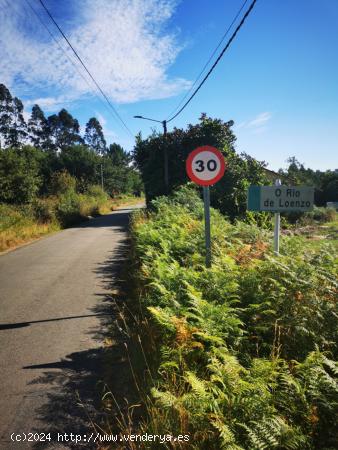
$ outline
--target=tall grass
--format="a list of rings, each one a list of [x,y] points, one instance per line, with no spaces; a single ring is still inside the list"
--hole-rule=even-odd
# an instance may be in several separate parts
[[[49,233],[60,229],[60,224],[55,220],[48,221],[43,223],[37,220],[30,206],[15,207],[10,205],[0,204],[0,252],[37,238]]]
[[[109,212],[112,208],[112,202],[99,186],[91,186],[85,194],[79,194],[70,189],[60,194],[40,199],[36,199],[30,204],[20,206],[4,204],[0,204],[0,252],[24,243],[49,233],[72,225],[91,216]]]

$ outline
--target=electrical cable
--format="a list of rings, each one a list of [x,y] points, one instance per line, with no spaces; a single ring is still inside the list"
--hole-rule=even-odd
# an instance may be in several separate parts
[[[26,2],[34,13],[40,22],[54,41],[58,46],[59,48],[64,54],[87,85],[91,90],[93,88],[92,87],[87,79],[82,73],[79,69],[77,65],[60,44],[59,42],[52,33],[47,26],[43,21],[37,12],[34,8],[30,3],[29,0],[26,0]],[[111,111],[107,104],[103,101],[101,97],[96,94],[95,93],[95,97],[102,103],[102,105],[108,109],[109,113],[111,113]],[[116,119],[114,115],[114,119]]]
[[[55,20],[50,12],[45,5],[42,0],[38,0],[50,18],[61,34],[81,64],[84,68],[91,79],[94,83],[97,88],[105,99],[107,103],[128,132],[134,139],[134,135],[123,120],[102,89],[97,82],[84,63],[62,30]]]
[[[228,34],[244,8],[248,0],[244,0],[243,4],[242,5],[234,18],[223,35],[218,44],[205,64],[198,75],[193,84],[188,91],[181,100],[174,110],[168,115],[167,119],[173,114],[177,111],[184,101],[190,94],[193,90],[194,86],[196,85],[199,80],[212,59],[221,45]]]
[[[92,87],[87,79],[79,69],[75,62],[74,61],[65,50],[41,18],[35,9],[28,0],[25,1],[34,13],[39,21],[46,30],[56,44],[73,66],[74,68],[81,77],[85,82],[90,89],[92,89]],[[95,96],[109,112],[111,115],[111,111],[106,102],[104,102],[100,95],[95,94]],[[116,119],[114,115],[114,119]]]
[[[186,107],[194,97],[203,85],[208,78],[227,50],[230,46],[232,42],[235,38],[238,32],[251,12],[257,0],[253,0],[253,1],[244,15],[242,19],[225,46],[208,72],[201,82],[189,98],[176,114],[166,121],[168,123],[177,117]]]
[[[78,73],[86,83],[91,90],[93,88],[92,87],[79,69],[78,67],[73,60],[67,53],[64,48],[63,48],[59,42],[52,33],[47,26],[43,21],[37,12],[28,0],[25,1],[34,13],[40,22],[57,45],[71,63]],[[106,105],[101,98],[97,96],[98,99],[106,106]]]

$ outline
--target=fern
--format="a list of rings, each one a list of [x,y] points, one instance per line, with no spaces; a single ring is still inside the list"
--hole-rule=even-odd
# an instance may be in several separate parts
[[[154,380],[150,380],[152,398],[147,427],[161,433],[181,434],[183,430],[194,438],[187,448],[215,450],[253,450],[258,449],[297,450],[332,449],[336,447],[338,424],[338,366],[334,360],[337,355],[338,323],[337,296],[337,263],[327,249],[309,252],[302,241],[283,239],[282,253],[278,259],[270,253],[269,235],[257,227],[239,222],[234,225],[212,210],[213,234],[213,267],[206,270],[202,253],[203,241],[202,207],[190,210],[189,202],[182,193],[174,198],[159,198],[154,203],[154,210],[146,216],[141,215],[132,222],[133,250],[137,259],[135,278],[141,287],[139,292],[142,318],[150,314],[151,320],[145,323],[144,332],[149,334],[153,347]]]
[[[302,434],[299,428],[291,428],[281,417],[276,416],[267,418],[260,422],[251,422],[249,426],[245,424],[240,424],[246,431],[250,450],[256,450],[282,449],[285,450],[304,450],[308,447],[309,441],[307,437]]]

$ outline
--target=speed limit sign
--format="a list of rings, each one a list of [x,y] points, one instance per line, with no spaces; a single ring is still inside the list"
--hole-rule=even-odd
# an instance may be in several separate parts
[[[209,186],[214,184],[222,178],[226,168],[226,164],[223,156],[221,152],[212,146],[206,145],[197,148],[190,153],[186,162],[186,170],[189,177],[193,182],[203,186],[204,213],[205,225],[205,260],[207,269],[211,267],[211,242],[210,219],[210,197]]]
[[[213,185],[222,178],[223,175],[226,168],[225,160],[221,152],[214,147],[206,145],[197,148],[190,153],[186,162],[186,168],[189,178],[194,182],[200,185],[205,186]]]

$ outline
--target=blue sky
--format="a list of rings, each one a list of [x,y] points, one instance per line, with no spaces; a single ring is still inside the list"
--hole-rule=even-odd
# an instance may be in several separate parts
[[[258,0],[252,13],[230,48],[201,90],[184,111],[168,126],[185,127],[189,123],[196,123],[202,111],[215,118],[235,121],[234,131],[237,137],[237,152],[244,151],[260,160],[265,160],[271,169],[285,167],[288,156],[295,156],[308,167],[321,170],[338,168],[338,0]],[[244,0],[44,0],[46,4],[118,111],[133,133],[140,131],[145,138],[157,124],[131,118],[137,114],[164,120],[176,106],[193,82],[242,4]],[[94,94],[95,90],[83,70],[74,59],[77,71],[58,46],[73,58],[65,43],[47,17],[37,0],[28,0],[56,38],[56,44],[24,0],[0,0],[0,81],[7,85],[12,93],[24,101],[27,117],[32,105],[37,102],[47,115],[57,112],[64,106],[84,125],[90,117],[97,116],[103,125],[107,140],[118,142],[128,150],[133,148],[133,140],[112,116],[107,108]]]

